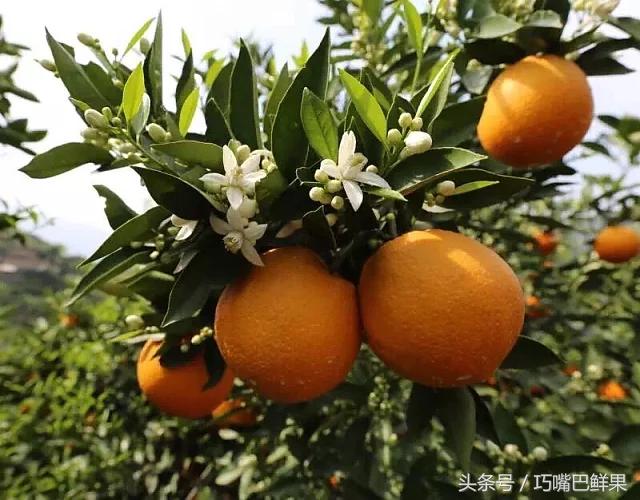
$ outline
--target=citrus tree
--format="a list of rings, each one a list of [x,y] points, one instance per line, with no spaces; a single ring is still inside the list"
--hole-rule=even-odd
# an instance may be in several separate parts
[[[125,318],[129,330],[120,340],[146,341],[137,364],[138,383],[150,403],[177,417],[231,419],[246,432],[220,431],[229,448],[200,473],[201,495],[232,491],[240,497],[406,498],[548,494],[542,477],[592,471],[602,497],[631,495],[630,472],[637,464],[638,404],[625,401],[637,395],[637,369],[630,350],[638,310],[637,263],[627,263],[640,252],[640,236],[624,222],[637,218],[637,193],[624,179],[637,160],[637,119],[601,117],[615,132],[576,149],[592,122],[593,101],[587,77],[630,72],[611,55],[638,46],[638,20],[611,15],[615,2],[511,1],[440,2],[421,13],[411,1],[326,1],[328,30],[318,46],[277,71],[270,54],[242,41],[236,54],[220,59],[212,52],[196,58],[184,32],[182,65],[171,104],[166,96],[161,15],[145,23],[122,51],[107,52],[91,34],[77,36],[98,61],[78,64],[74,49],[46,33],[53,59],[42,64],[58,75],[86,126],[81,138],[38,155],[21,170],[33,178],[48,178],[92,162],[102,171],[128,167],[137,173],[157,205],[138,215],[105,186],[95,185],[114,233],[80,265],[86,272],[69,298],[70,306],[94,289],[146,299],[146,313]],[[630,164],[620,175],[584,178],[580,197],[562,195],[582,154],[603,154],[618,160],[624,150]],[[606,23],[625,34],[614,39],[600,33]],[[205,116],[202,130],[191,127],[197,112]],[[595,254],[587,250],[596,231],[610,225],[595,239]],[[155,33],[149,42],[144,36],[155,20]]]

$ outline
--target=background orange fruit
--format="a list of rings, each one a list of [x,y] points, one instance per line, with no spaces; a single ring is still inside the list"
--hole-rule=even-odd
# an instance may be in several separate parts
[[[589,128],[593,115],[593,99],[585,73],[573,62],[554,55],[527,57],[505,69],[490,86],[485,105],[478,127],[478,135],[484,149],[493,157],[513,167],[526,167],[550,163],[560,159],[581,141]]]
[[[626,389],[618,382],[614,380],[609,380],[601,383],[598,387],[598,394],[600,398],[605,400],[612,401],[620,401],[626,399],[627,395]]]
[[[209,416],[214,408],[227,398],[232,387],[234,378],[231,371],[226,369],[220,381],[213,387],[203,390],[204,385],[208,382],[209,376],[202,353],[198,353],[194,358],[184,365],[167,369],[161,365],[159,358],[154,356],[163,343],[149,340],[143,347],[140,353],[137,364],[137,376],[139,385],[142,391],[151,403],[162,411],[170,415],[185,418],[195,419]]]
[[[602,230],[597,236],[594,243],[595,250],[599,257],[604,260],[613,263],[620,263],[628,261],[640,253],[640,235],[631,228],[623,226],[611,226]]]
[[[332,389],[344,380],[358,353],[360,344],[360,328],[355,286],[340,277],[331,275],[319,257],[309,249],[298,247],[287,247],[273,250],[263,255],[265,267],[254,267],[249,274],[228,286],[224,291],[217,305],[215,324],[215,335],[222,354],[231,369],[241,378],[254,386],[264,396],[276,401],[291,403],[312,399]]]
[[[489,248],[461,234],[440,230],[409,232],[383,245],[365,264],[359,284],[361,312],[367,339],[372,349],[392,370],[414,381],[433,387],[452,387],[481,382],[490,378],[512,348],[522,328],[524,319],[524,296],[518,279],[507,263]]]
[[[539,253],[545,256],[550,254],[555,251],[558,245],[558,241],[556,235],[551,231],[537,231],[533,236],[537,249]]]
[[[253,408],[247,406],[246,401],[242,398],[226,400],[213,410],[212,415],[215,425],[220,428],[237,427],[235,428],[250,427],[255,425],[257,421],[257,415]]]
[[[526,307],[526,316],[530,318],[541,318],[549,316],[549,311],[547,307],[543,305],[539,298],[535,296],[527,296],[525,301]]]

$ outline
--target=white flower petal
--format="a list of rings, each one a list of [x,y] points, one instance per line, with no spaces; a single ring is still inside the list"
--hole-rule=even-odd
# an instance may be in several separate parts
[[[252,224],[244,230],[244,234],[247,239],[254,242],[263,237],[267,229],[268,225],[266,224]]]
[[[229,186],[227,189],[227,198],[232,208],[237,210],[241,205],[244,198],[244,193],[242,189],[238,187],[234,186]]]
[[[223,162],[225,173],[229,176],[235,173],[238,167],[238,165],[236,157],[232,150],[228,146],[224,145],[223,148]]]
[[[332,161],[326,160],[321,163],[320,170],[324,172],[331,177],[335,179],[341,179],[342,177],[341,172],[337,165]]]
[[[280,229],[276,235],[276,238],[286,238],[290,236],[294,233],[302,228],[303,224],[301,219],[297,219],[291,221],[286,224]]]
[[[355,180],[361,183],[383,188],[391,188],[387,181],[377,174],[369,172],[360,172],[356,175]]]
[[[219,218],[212,214],[209,219],[210,224],[212,228],[217,234],[224,235],[228,234],[232,229],[230,225],[225,221]]]
[[[242,178],[242,185],[249,185],[253,188],[257,182],[261,180],[267,176],[267,172],[263,170],[259,170],[257,171],[245,174]]]
[[[241,247],[241,251],[244,257],[251,263],[257,266],[265,266],[260,256],[252,244],[245,239]]]
[[[231,208],[227,212],[227,219],[230,226],[235,230],[244,233],[245,228],[248,223],[248,219],[242,217],[239,211],[235,209]]]
[[[344,133],[341,140],[339,148],[338,165],[342,166],[344,165],[348,165],[356,150],[356,139],[355,135],[352,130]]]
[[[171,222],[173,225],[177,227],[181,227],[189,223],[190,221],[186,219],[184,219],[174,214],[174,215],[171,216]]]
[[[241,172],[245,174],[250,174],[248,173],[254,172],[259,169],[261,161],[261,157],[257,155],[250,155],[243,163],[240,167]]]
[[[348,199],[353,208],[354,211],[357,211],[360,207],[362,203],[363,199],[363,195],[362,191],[360,187],[356,182],[349,180],[343,180],[343,186]]]
[[[193,221],[189,223],[182,226],[180,230],[175,237],[175,240],[180,241],[184,240],[190,237],[193,233],[197,225],[197,221]]]

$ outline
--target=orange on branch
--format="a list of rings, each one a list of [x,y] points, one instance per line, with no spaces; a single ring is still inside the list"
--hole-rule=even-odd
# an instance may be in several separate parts
[[[599,257],[603,260],[613,263],[621,263],[629,261],[640,253],[640,236],[637,232],[630,228],[625,226],[609,226],[601,231],[597,236],[594,243],[594,248]]]
[[[254,386],[260,394],[275,401],[291,403],[313,399],[331,390],[344,380],[358,353],[361,340],[356,290],[353,284],[330,273],[322,260],[311,250],[301,247],[286,247],[269,251],[263,255],[264,267],[254,267],[247,275],[228,286],[221,296],[216,309],[215,335],[223,357],[237,376]]]
[[[626,389],[618,382],[614,380],[608,380],[599,384],[597,392],[600,398],[604,400],[611,401],[620,401],[626,399],[627,395]]]
[[[559,160],[580,142],[590,127],[593,115],[593,99],[585,73],[573,62],[555,55],[529,56],[506,68],[489,87],[486,103],[478,127],[478,136],[483,147],[491,156],[511,166],[522,168],[551,163]]]
[[[558,245],[558,240],[554,232],[550,231],[537,231],[533,236],[537,250],[541,255],[546,256],[554,252]]]
[[[518,279],[508,264],[491,249],[472,239],[458,233],[440,230],[409,232],[383,245],[365,264],[359,286],[361,311],[366,337],[372,349],[392,370],[414,381],[433,387],[453,387],[482,382],[490,378],[512,348],[522,328],[524,319],[524,296]]]
[[[233,427],[237,428],[254,427],[257,421],[257,416],[255,410],[247,405],[246,401],[241,397],[236,399],[230,399],[223,402],[213,410],[212,415],[215,425],[220,428],[226,428]]]
[[[149,401],[160,410],[172,416],[193,419],[203,418],[210,415],[213,410],[228,397],[232,387],[234,378],[232,372],[226,368],[221,379],[212,387],[204,389],[210,377],[205,364],[204,356],[202,352],[197,353],[194,358],[183,365],[169,368],[161,365],[160,358],[156,354],[163,343],[150,340],[142,347],[137,364],[137,377],[140,388]]]

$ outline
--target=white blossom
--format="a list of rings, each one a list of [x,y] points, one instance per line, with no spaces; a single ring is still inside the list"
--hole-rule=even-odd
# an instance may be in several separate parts
[[[172,215],[171,220],[172,224],[180,229],[176,236],[175,235],[175,240],[181,241],[186,239],[190,237],[194,231],[199,221],[191,220],[187,220],[175,215]]]
[[[259,224],[253,221],[251,222],[246,218],[242,217],[238,211],[230,207],[227,213],[227,220],[225,221],[213,215],[210,216],[210,223],[213,230],[217,233],[224,236],[223,241],[227,250],[234,254],[240,251],[245,258],[254,265],[260,266],[264,265],[260,257],[255,248],[256,241],[264,235],[267,228],[267,224]]]
[[[406,157],[426,152],[432,147],[432,138],[428,133],[420,131],[412,131],[407,134],[404,140],[406,147],[402,150],[402,155]]]
[[[356,153],[356,138],[354,132],[350,131],[343,135],[339,148],[338,163],[329,159],[322,160],[320,170],[324,172],[331,178],[341,181],[348,199],[354,210],[357,211],[361,205],[363,200],[363,194],[359,183],[384,188],[390,188],[389,184],[380,176],[371,172],[362,172],[368,161],[366,157],[360,153]]]

